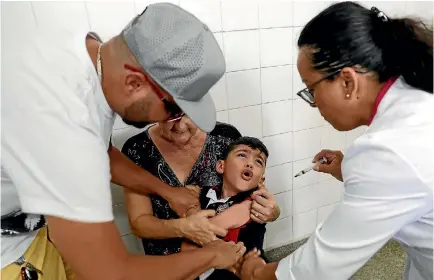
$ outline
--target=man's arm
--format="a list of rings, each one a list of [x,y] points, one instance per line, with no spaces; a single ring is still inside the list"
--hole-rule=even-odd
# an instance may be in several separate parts
[[[174,188],[166,184],[141,167],[137,165],[114,146],[110,145],[108,152],[110,160],[111,181],[129,190],[145,195],[152,194],[156,194],[168,201],[171,207],[179,216],[184,217],[188,209],[195,205],[199,205],[198,199],[196,193],[185,188]]]
[[[220,247],[210,250],[206,248],[185,253],[175,254],[168,256],[158,256],[132,255],[128,253],[113,222],[99,223],[84,223],[48,216],[47,221],[49,225],[51,234],[58,248],[79,279],[85,280],[98,279],[112,280],[159,279],[193,279],[205,271],[215,266],[222,265],[217,263],[216,255],[227,249],[227,257],[231,259],[236,250],[237,259],[243,252],[241,245],[228,244],[228,247],[222,248],[227,244],[219,244]]]
[[[111,180],[112,182],[135,192],[146,195],[151,194],[155,194],[165,198],[172,188],[144,169],[133,162],[113,145],[110,145],[108,152],[110,160]]]

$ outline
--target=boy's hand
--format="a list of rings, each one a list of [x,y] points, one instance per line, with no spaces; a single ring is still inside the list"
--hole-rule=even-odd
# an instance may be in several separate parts
[[[228,267],[227,270],[233,273],[239,278],[241,278],[241,271],[242,265],[244,261],[244,259],[242,258],[240,258],[237,263],[232,266]]]
[[[273,195],[261,184],[259,187],[259,190],[255,191],[251,196],[253,200],[250,217],[254,221],[260,223],[265,223],[276,220],[280,214],[280,209]]]
[[[241,274],[240,278],[243,280],[251,280],[258,279],[255,277],[257,273],[256,272],[262,268],[266,263],[265,262],[261,257],[260,259],[260,255],[257,250],[254,249],[246,254],[243,259],[243,263],[242,265],[240,274]]]
[[[227,233],[227,231],[218,227],[210,222],[208,218],[215,216],[215,210],[201,210],[196,213],[181,220],[180,230],[181,230],[182,237],[186,238],[199,245],[202,246],[212,241],[216,240],[216,235],[224,237]]]
[[[255,248],[242,257],[237,263],[229,268],[227,269],[230,271],[235,274],[238,278],[241,278],[241,271],[244,261],[252,257],[260,257],[261,253],[260,251]]]

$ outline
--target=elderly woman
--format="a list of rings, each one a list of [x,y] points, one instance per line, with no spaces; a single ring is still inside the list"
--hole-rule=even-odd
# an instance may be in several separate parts
[[[219,185],[221,178],[216,171],[216,165],[219,158],[232,141],[241,136],[237,129],[230,125],[218,122],[213,132],[207,134],[196,127],[188,117],[184,117],[177,121],[158,123],[128,140],[123,147],[122,152],[128,156],[134,162],[173,187],[182,187],[190,185],[203,186],[212,186]],[[158,196],[147,197],[131,192],[125,192],[126,202],[129,218],[133,233],[137,236],[142,238],[145,253],[151,255],[165,255],[179,252],[183,238],[188,239],[199,245],[205,244],[215,239],[217,235],[222,236],[226,234],[225,230],[216,227],[207,220],[211,216],[210,211],[199,211],[185,218],[179,218],[164,199]],[[251,219],[258,222],[263,223],[277,219],[280,213],[279,207],[273,197],[264,187],[252,195],[253,201],[251,212]]]

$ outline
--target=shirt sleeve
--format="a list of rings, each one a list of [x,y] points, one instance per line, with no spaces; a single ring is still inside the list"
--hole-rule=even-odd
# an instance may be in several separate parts
[[[74,79],[66,80],[68,76],[78,75],[73,72],[62,77],[56,63],[41,55],[31,58],[29,64],[24,64],[22,60],[27,60],[32,53],[23,52],[24,59],[15,56],[6,60],[7,65],[12,67],[8,73],[2,74],[2,132],[2,166],[17,190],[23,212],[55,216],[73,220],[88,222],[103,222],[113,220],[110,187],[110,174],[107,150],[100,136],[98,125],[92,121],[91,115],[95,116],[78,95],[76,91],[81,81],[78,76]],[[74,61],[68,60],[69,65],[76,65]],[[22,69],[15,69],[14,62]],[[62,69],[63,73],[67,73],[68,69]],[[70,58],[59,53],[60,57]]]
[[[323,224],[318,227],[305,245],[281,261],[276,272],[277,279],[298,280],[323,279],[327,280],[348,279],[359,269],[389,240],[402,228],[406,225],[416,221],[432,210],[432,193],[428,187],[409,164],[393,151],[381,145],[367,144],[351,154],[347,153],[343,163],[343,172],[345,190],[342,201]]]

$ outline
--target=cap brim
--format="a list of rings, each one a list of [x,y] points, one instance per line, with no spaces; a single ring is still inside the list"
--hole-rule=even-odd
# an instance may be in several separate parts
[[[193,122],[197,126],[202,130],[208,133],[214,129],[216,122],[216,111],[214,103],[210,94],[208,93],[202,97],[199,101],[189,101],[178,98],[172,95],[176,103],[183,111]]]

